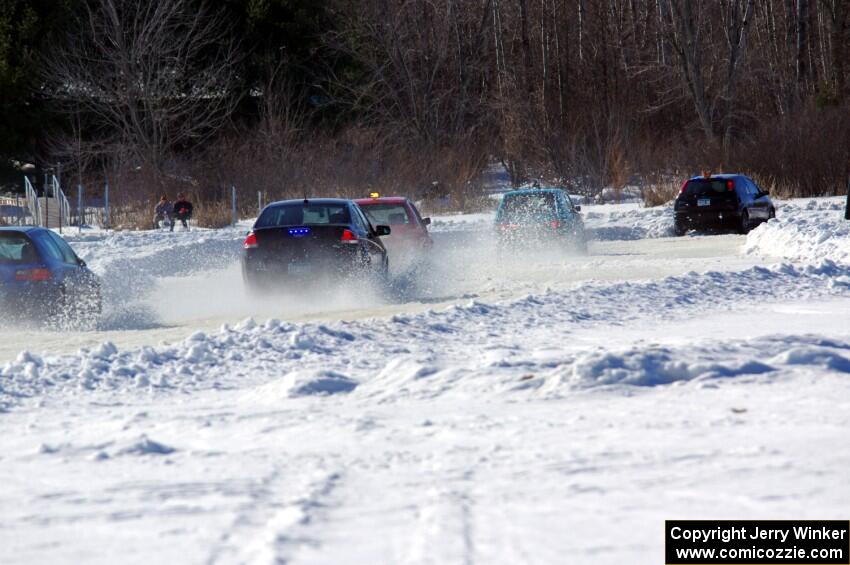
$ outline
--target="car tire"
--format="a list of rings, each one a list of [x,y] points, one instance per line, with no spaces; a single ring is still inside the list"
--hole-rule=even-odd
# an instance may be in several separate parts
[[[740,234],[746,234],[750,231],[751,227],[748,211],[744,210],[741,214],[740,222],[739,225],[738,230]]]
[[[770,208],[768,216],[768,220],[777,218],[776,217],[776,213],[774,208]]]
[[[46,305],[46,315],[44,321],[51,327],[57,329],[68,329],[73,326],[73,322],[77,317],[75,302],[70,294],[70,290],[64,284],[59,287],[55,297]]]
[[[674,222],[674,234],[679,237],[683,236],[688,232],[687,227],[683,225],[678,222]]]

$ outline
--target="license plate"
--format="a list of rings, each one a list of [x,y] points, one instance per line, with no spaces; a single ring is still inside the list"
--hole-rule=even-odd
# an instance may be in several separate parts
[[[306,275],[311,273],[311,265],[304,263],[290,263],[288,266],[288,273],[291,275]]]
[[[706,206],[710,206],[711,202],[711,200],[709,199],[699,199],[697,203],[699,207]]]

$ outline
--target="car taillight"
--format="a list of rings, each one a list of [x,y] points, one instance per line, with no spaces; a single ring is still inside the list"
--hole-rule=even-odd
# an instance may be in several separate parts
[[[682,184],[679,192],[680,194],[684,192],[686,186],[688,181],[686,179]]]
[[[243,244],[243,249],[255,249],[259,247],[257,239],[255,234],[251,231],[246,238]]]
[[[734,189],[734,184],[733,180],[728,180],[726,184],[727,190],[728,191],[733,191]]]
[[[561,226],[560,225],[559,221],[554,220],[549,223],[549,224],[552,229],[557,229]]]
[[[346,243],[357,243],[358,239],[356,235],[351,231],[347,229],[344,229],[341,236],[340,241]]]
[[[46,281],[51,279],[51,274],[49,270],[44,268],[31,269],[17,270],[15,274],[15,281]]]

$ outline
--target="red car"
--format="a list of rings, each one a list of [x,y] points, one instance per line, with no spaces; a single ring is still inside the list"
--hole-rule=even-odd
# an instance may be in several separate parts
[[[392,247],[401,247],[412,250],[429,250],[434,244],[426,228],[431,222],[430,218],[422,218],[414,204],[407,197],[381,197],[373,193],[372,197],[368,198],[355,200],[373,225],[386,225],[391,227],[392,233],[387,242]]]

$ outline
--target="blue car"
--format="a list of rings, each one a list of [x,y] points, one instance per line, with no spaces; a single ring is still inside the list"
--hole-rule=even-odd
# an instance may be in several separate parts
[[[0,312],[3,318],[7,317],[51,321],[94,321],[101,314],[101,290],[99,280],[61,237],[47,229],[35,227],[0,227]]]
[[[504,194],[496,213],[495,220],[500,247],[542,248],[559,250],[564,249],[583,253],[587,252],[587,241],[584,225],[580,215],[581,207],[573,203],[566,191],[554,188],[535,188],[508,192]]]

